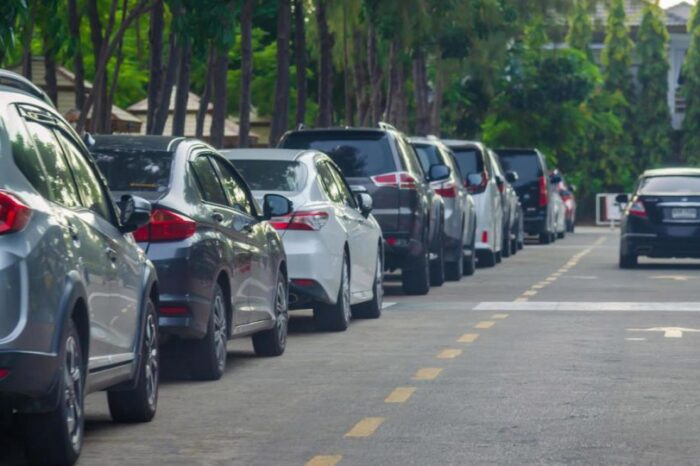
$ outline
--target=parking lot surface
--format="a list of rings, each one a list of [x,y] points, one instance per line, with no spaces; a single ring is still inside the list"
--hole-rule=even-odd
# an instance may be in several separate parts
[[[317,465],[616,464],[697,464],[700,453],[700,404],[698,400],[698,356],[700,348],[700,261],[643,261],[637,270],[618,269],[618,232],[606,229],[584,228],[551,246],[528,244],[523,252],[492,269],[479,269],[476,275],[431,291],[426,297],[403,297],[399,280],[388,276],[384,315],[378,320],[355,321],[345,333],[317,333],[309,311],[292,314],[288,350],[282,358],[257,358],[248,339],[229,343],[229,362],[223,379],[216,383],[191,381],[173,356],[167,361],[157,418],[150,424],[122,425],[111,423],[102,393],[88,397],[86,441],[80,465]],[[18,439],[2,438],[0,450],[9,457],[1,464],[22,465]]]

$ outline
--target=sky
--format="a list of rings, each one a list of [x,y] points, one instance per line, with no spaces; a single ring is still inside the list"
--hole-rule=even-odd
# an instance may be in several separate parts
[[[681,2],[683,0],[661,0],[661,5],[662,7],[666,7],[674,5]],[[689,0],[691,4],[692,3],[695,3],[695,0]]]

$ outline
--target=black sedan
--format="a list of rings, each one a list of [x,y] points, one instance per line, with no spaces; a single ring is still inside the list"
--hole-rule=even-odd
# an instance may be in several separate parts
[[[619,264],[621,268],[632,268],[636,266],[639,256],[659,258],[700,258],[700,169],[690,168],[674,168],[672,169],[659,169],[646,171],[639,179],[632,197],[623,194],[617,197],[617,201],[626,205],[622,220]]]

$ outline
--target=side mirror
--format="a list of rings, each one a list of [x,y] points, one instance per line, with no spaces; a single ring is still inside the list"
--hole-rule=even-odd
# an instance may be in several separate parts
[[[356,199],[359,209],[361,213],[364,217],[368,217],[373,209],[373,198],[367,193],[356,193]]]
[[[629,201],[629,196],[626,194],[618,194],[615,199],[618,204],[627,204]]]
[[[510,183],[514,183],[518,181],[519,177],[517,173],[517,172],[512,171],[508,171],[505,175],[506,175],[506,180]]]
[[[466,180],[467,186],[477,186],[481,184],[482,182],[482,173],[469,173],[467,176]]]
[[[263,219],[268,220],[274,217],[284,216],[290,214],[293,210],[293,203],[287,198],[283,196],[275,194],[265,194],[263,201]]]
[[[442,181],[447,179],[450,175],[450,168],[443,164],[434,164],[436,165],[431,165],[429,171],[428,176],[428,180],[432,182],[437,181]]]
[[[557,184],[561,182],[562,181],[562,177],[560,175],[556,174],[550,176],[550,183],[555,184]]]
[[[120,221],[121,227],[120,229],[122,233],[129,233],[135,231],[139,228],[150,223],[151,219],[152,208],[150,202],[140,197],[124,194],[118,204],[120,211]]]

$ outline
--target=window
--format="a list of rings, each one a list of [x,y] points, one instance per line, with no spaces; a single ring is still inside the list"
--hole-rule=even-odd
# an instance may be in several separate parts
[[[664,176],[650,177],[642,179],[638,190],[639,194],[670,194],[693,195],[700,193],[700,177],[696,176],[690,176],[673,175],[669,176]]]
[[[463,177],[466,179],[469,174],[484,172],[484,165],[481,152],[474,148],[460,148],[458,149],[454,149],[455,158],[458,164]]]
[[[217,165],[220,172],[223,187],[230,200],[230,204],[236,209],[254,217],[254,212],[252,203],[247,193],[242,180],[237,177],[227,163],[216,157],[212,157],[212,162]]]
[[[420,145],[415,145],[413,146],[418,156],[418,158],[424,173],[429,173],[430,167],[433,165],[442,164],[443,162],[437,146],[426,144],[422,144]]]
[[[30,183],[38,192],[44,198],[51,199],[49,182],[45,172],[43,164],[35,148],[31,143],[29,136],[27,135],[23,121],[15,111],[14,107],[8,107],[8,112],[5,121],[12,136],[12,150],[14,162]]]
[[[66,207],[76,207],[80,206],[80,198],[69,168],[67,163],[63,155],[61,147],[53,130],[41,124],[31,121],[27,121],[27,128],[33,141],[46,171],[46,183],[48,190],[48,198],[53,201]]]
[[[335,167],[330,164],[327,164],[328,168],[331,172],[334,177],[336,185],[338,186],[341,197],[341,202],[348,206],[352,207],[356,207],[356,204],[354,200],[353,195],[342,175]]]
[[[113,220],[109,203],[101,184],[91,166],[87,161],[81,150],[76,146],[74,142],[67,137],[59,130],[55,132],[63,147],[68,161],[71,167],[82,202],[82,205],[109,221]]]
[[[228,205],[227,199],[214,169],[207,156],[201,155],[196,158],[192,165],[201,189],[202,195],[205,201],[221,205]]]
[[[107,180],[110,190],[115,191],[132,191],[158,193],[166,193],[169,188],[171,168],[173,157],[173,152],[146,151],[98,150],[93,154],[97,164]]]
[[[277,191],[293,193],[298,193],[303,189],[306,183],[307,175],[307,171],[305,166],[298,162],[294,162],[271,160],[234,160],[232,162],[252,190],[267,191]]]
[[[321,161],[316,164],[320,182],[324,192],[325,192],[331,201],[339,203],[344,203],[344,199],[332,173],[326,163]]]

